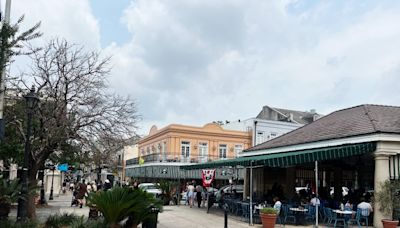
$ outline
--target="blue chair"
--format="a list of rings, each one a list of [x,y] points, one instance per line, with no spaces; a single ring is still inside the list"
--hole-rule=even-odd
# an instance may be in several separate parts
[[[361,216],[361,209],[357,209],[356,213],[355,218],[351,218],[346,222],[349,224],[357,224],[358,226],[358,228],[362,227],[361,226],[360,220]]]
[[[324,213],[326,216],[326,220],[324,222],[326,221],[327,226],[329,227],[329,226],[334,224],[332,224],[334,220],[333,212],[331,208],[326,208],[328,207],[324,208]]]
[[[316,217],[315,216],[316,208],[314,206],[310,206],[309,208],[308,206],[308,210],[305,215],[305,219],[306,221],[310,221],[312,224],[313,220],[314,222]]]
[[[239,201],[235,201],[234,203],[235,203],[236,210],[235,215],[238,216],[242,216],[243,211],[242,210],[241,204],[243,204]]]
[[[338,222],[342,222],[343,226],[346,227],[347,227],[347,223],[345,219],[346,218],[342,218],[338,217],[337,213],[336,213],[332,211],[331,211],[333,218],[334,224],[334,228],[336,228],[336,227],[338,224]]]
[[[296,224],[297,220],[296,221],[296,217],[293,212],[289,210],[290,206],[291,205],[287,205],[283,204],[281,208],[281,212],[283,211],[284,215],[283,213],[283,224],[285,224],[289,221],[287,220],[291,220],[292,223]]]
[[[360,223],[364,221],[362,220],[364,220],[367,228],[369,226],[368,222],[369,224],[369,217],[370,213],[369,209],[363,209],[357,208],[361,210],[360,219]]]
[[[242,214],[241,218],[245,220],[244,221],[248,222],[249,221],[250,213],[250,204],[248,203],[242,203],[241,206],[242,210]]]

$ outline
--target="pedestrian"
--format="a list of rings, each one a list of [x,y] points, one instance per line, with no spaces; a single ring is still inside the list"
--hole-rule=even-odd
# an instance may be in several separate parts
[[[202,195],[203,189],[201,185],[197,185],[196,188],[196,196],[198,207],[199,208],[201,207],[202,197]]]
[[[191,184],[189,183],[187,187],[188,196],[188,200],[190,208],[193,206],[194,195],[195,187]]]
[[[104,191],[106,191],[112,188],[112,186],[109,180],[107,179],[106,179],[103,187]]]
[[[78,200],[80,207],[81,209],[83,205],[83,200],[87,192],[87,187],[85,183],[85,180],[81,180],[83,181],[77,185],[78,189],[76,199]]]

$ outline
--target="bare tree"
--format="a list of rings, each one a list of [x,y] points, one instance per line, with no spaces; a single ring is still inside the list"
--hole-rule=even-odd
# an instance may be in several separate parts
[[[88,52],[81,46],[70,44],[64,40],[52,40],[39,51],[33,53],[32,58],[33,63],[29,74],[23,75],[11,85],[22,94],[29,88],[29,84],[33,82],[40,96],[41,101],[36,116],[32,146],[31,163],[29,177],[30,183],[35,183],[37,171],[55,151],[59,151],[64,143],[78,145],[82,148],[82,157],[87,150],[93,156],[96,151],[92,151],[94,143],[108,150],[102,150],[102,154],[111,154],[117,149],[129,144],[131,138],[136,136],[138,116],[135,102],[128,97],[126,98],[110,93],[105,80],[109,74],[109,58],[102,58],[98,52]],[[16,118],[12,121],[19,130],[22,138],[24,135],[23,121]],[[33,200],[30,200],[30,218],[35,216]],[[99,159],[107,159],[106,156]],[[30,79],[26,80],[27,75]]]

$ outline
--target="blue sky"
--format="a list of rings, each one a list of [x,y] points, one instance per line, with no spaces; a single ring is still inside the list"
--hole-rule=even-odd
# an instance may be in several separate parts
[[[324,115],[336,110],[365,103],[399,105],[400,95],[398,88],[400,81],[400,1],[356,1],[352,0],[332,1],[313,1],[289,0],[275,1],[253,0],[113,0],[69,0],[45,1],[13,0],[13,18],[25,13],[27,25],[42,20],[43,41],[55,37],[61,37],[111,56],[113,68],[109,76],[110,88],[116,92],[137,99],[139,112],[143,116],[140,133],[146,133],[153,123],[161,127],[171,123],[202,125],[215,120],[232,120],[255,117],[264,105],[305,111],[315,109]]]

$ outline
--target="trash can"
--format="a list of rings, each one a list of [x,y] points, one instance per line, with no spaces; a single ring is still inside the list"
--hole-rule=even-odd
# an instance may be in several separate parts
[[[160,209],[156,207],[152,206],[149,208],[149,212],[150,216],[143,221],[142,224],[142,228],[157,228],[158,214],[160,211]]]

